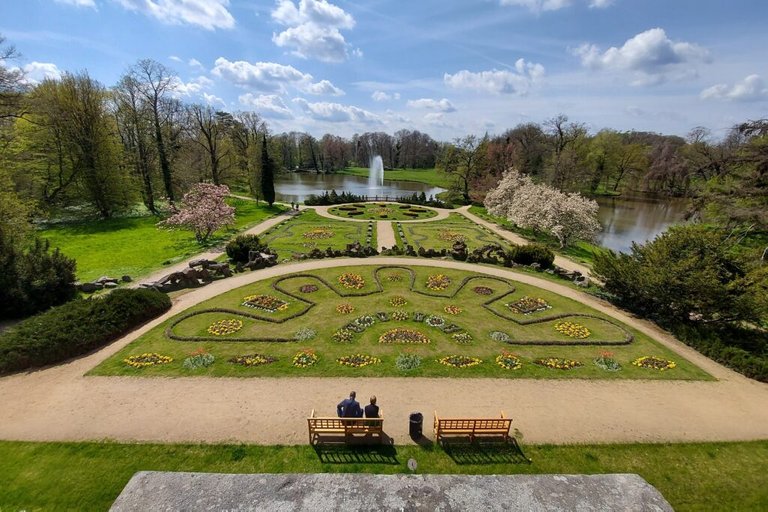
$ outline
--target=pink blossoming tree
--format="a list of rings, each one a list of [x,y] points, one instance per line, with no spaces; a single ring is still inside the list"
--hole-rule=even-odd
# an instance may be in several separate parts
[[[231,192],[226,185],[219,186],[206,183],[200,183],[193,186],[191,190],[184,195],[179,207],[173,206],[173,215],[157,224],[161,227],[186,229],[194,232],[196,240],[201,244],[206,242],[213,232],[223,227],[234,223],[235,208],[226,204],[225,199]]]

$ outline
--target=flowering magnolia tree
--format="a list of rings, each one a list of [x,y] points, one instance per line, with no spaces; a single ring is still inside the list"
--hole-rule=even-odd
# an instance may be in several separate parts
[[[179,207],[173,206],[173,215],[157,224],[162,227],[187,229],[194,232],[196,240],[200,243],[206,242],[213,232],[223,227],[234,223],[235,208],[226,204],[225,199],[229,194],[230,190],[225,184],[220,186],[204,183],[200,183],[193,186],[191,190],[184,195]]]
[[[517,170],[509,170],[495,189],[488,193],[485,200],[485,205],[490,214],[505,218],[523,228],[546,232],[558,239],[561,247],[565,247],[577,240],[592,240],[601,229],[597,216],[598,205],[595,201],[585,198],[577,193],[564,193],[545,184],[536,184],[527,176],[521,175]]]

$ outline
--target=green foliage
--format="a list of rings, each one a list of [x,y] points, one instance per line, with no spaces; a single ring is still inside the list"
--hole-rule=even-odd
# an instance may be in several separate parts
[[[186,358],[183,362],[183,366],[185,369],[194,370],[211,366],[215,362],[215,358],[212,354],[208,353],[198,353]]]
[[[395,363],[398,370],[405,371],[413,370],[419,367],[422,361],[421,357],[416,354],[410,353],[400,353],[397,357]]]
[[[540,265],[542,269],[547,269],[552,267],[555,256],[553,252],[545,246],[537,244],[529,244],[527,245],[513,246],[509,253],[510,259],[516,263],[522,265],[529,265],[536,263]]]
[[[258,235],[246,234],[244,235],[240,235],[231,240],[226,246],[226,254],[232,261],[245,263],[249,261],[249,255],[250,251],[262,251],[266,249],[266,245],[261,244]]]
[[[61,254],[57,248],[51,253],[48,241],[35,240],[34,245],[25,251],[6,245],[5,241],[0,238],[0,264],[3,270],[0,280],[0,318],[10,318],[23,317],[63,303],[74,298],[77,292],[75,285],[75,261]]]
[[[167,295],[153,290],[122,289],[114,291],[103,298],[77,299],[27,319],[0,335],[0,374],[59,362],[85,353],[112,341],[140,324],[161,314],[170,308],[171,302]]]
[[[266,135],[264,135],[261,156],[261,190],[265,201],[266,201],[271,207],[275,200],[274,175],[276,171],[276,166],[274,161],[268,153]]]

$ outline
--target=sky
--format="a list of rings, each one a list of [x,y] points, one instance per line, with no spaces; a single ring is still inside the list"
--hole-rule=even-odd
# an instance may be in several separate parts
[[[0,33],[22,56],[4,65],[24,69],[30,84],[68,72],[85,71],[109,88],[139,59],[150,58],[168,66],[178,77],[174,94],[186,102],[205,103],[227,111],[255,110],[266,119],[272,132],[305,131],[319,137],[326,132],[346,137],[368,131],[421,130],[444,142],[469,134],[499,134],[521,123],[542,122],[562,113],[596,132],[604,128],[647,131],[685,136],[693,127],[704,126],[720,137],[737,122],[768,117],[768,1],[759,0],[263,0],[0,0]]]

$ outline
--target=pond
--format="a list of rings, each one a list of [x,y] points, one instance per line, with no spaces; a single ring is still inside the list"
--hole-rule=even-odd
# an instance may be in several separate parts
[[[290,202],[303,202],[310,194],[321,195],[326,191],[334,190],[338,193],[346,191],[356,195],[386,197],[391,199],[423,192],[429,197],[444,191],[444,189],[426,184],[416,182],[384,180],[384,187],[369,188],[367,177],[333,174],[295,173],[283,173],[275,178],[276,197],[279,201]]]
[[[604,230],[598,234],[597,243],[602,246],[620,252],[630,252],[631,242],[643,243],[653,239],[674,224],[683,223],[688,204],[688,200],[676,198],[656,198],[640,196],[628,197],[600,197],[595,199],[599,205],[598,218]]]

